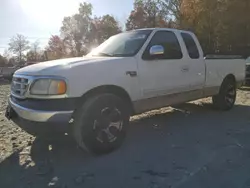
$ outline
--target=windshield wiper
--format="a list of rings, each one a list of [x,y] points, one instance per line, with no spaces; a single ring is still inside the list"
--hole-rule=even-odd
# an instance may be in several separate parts
[[[101,52],[92,56],[100,56],[113,57],[113,55],[108,53]]]
[[[125,57],[131,55],[129,54],[113,54],[114,57]]]

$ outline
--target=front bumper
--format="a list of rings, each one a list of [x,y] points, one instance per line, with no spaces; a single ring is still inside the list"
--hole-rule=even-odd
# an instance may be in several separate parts
[[[72,117],[74,110],[78,101],[79,104],[78,98],[57,99],[49,100],[38,100],[32,99],[20,100],[10,95],[9,101],[9,105],[6,111],[6,117],[14,122],[14,123],[27,132],[35,136],[43,136],[54,137],[55,134],[60,133],[58,134],[69,132],[70,130],[70,124],[69,122]]]
[[[9,104],[16,114],[20,117],[27,120],[37,122],[69,122],[73,113],[73,110],[63,111],[54,111],[36,110],[27,108],[20,105],[14,102],[12,98],[10,96],[9,100]]]

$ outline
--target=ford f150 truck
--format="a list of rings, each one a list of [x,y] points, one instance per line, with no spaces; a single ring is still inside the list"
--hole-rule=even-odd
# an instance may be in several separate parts
[[[172,29],[153,28],[129,31],[111,37],[84,57],[57,60],[40,63],[20,69],[14,73],[11,88],[11,94],[9,98],[9,106],[6,111],[6,117],[12,120],[29,133],[40,136],[58,132],[67,132],[72,135],[80,147],[95,153],[102,153],[109,152],[119,147],[124,139],[130,116],[147,111],[211,96],[215,107],[222,110],[230,110],[235,103],[237,87],[245,80],[245,60],[238,57],[209,55],[204,57],[202,49],[195,35],[191,32]]]

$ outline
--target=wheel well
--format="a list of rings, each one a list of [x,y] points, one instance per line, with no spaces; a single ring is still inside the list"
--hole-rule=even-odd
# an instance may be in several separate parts
[[[228,74],[224,79],[223,81],[228,80],[226,79],[234,81],[236,85],[236,79],[234,75],[232,74]]]
[[[118,86],[112,85],[105,85],[103,86],[99,86],[90,90],[84,94],[82,95],[81,99],[81,103],[78,104],[81,105],[87,100],[87,99],[96,95],[104,93],[108,93],[113,94],[119,97],[125,101],[125,103],[129,105],[129,109],[132,114],[134,111],[133,105],[130,97],[128,93],[122,88]]]

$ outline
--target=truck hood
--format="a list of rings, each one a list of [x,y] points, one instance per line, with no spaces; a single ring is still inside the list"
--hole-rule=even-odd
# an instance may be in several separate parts
[[[79,65],[92,63],[104,61],[113,60],[117,58],[115,57],[78,57],[76,58],[69,58],[56,60],[44,62],[39,63],[28,66],[20,69],[15,72],[15,74],[30,75],[30,76],[39,75],[58,75],[58,73],[68,70],[75,66],[79,66]]]

